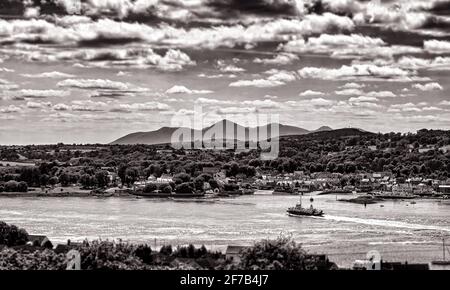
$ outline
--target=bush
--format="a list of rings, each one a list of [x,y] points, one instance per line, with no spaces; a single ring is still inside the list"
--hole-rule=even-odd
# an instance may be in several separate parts
[[[143,261],[144,263],[149,264],[152,262],[152,248],[146,245],[140,245],[135,249],[134,254],[135,255]]]
[[[160,188],[160,189],[163,193],[167,193],[168,194],[172,193],[172,187],[170,185],[166,185]]]
[[[318,270],[322,265],[314,257],[310,256],[298,245],[289,237],[282,237],[282,236],[274,240],[263,240],[254,244],[255,245],[243,251],[238,269],[272,270]]]
[[[175,191],[177,193],[192,193],[194,192],[194,188],[193,183],[189,182],[184,182],[186,183],[182,183],[176,186]]]
[[[145,185],[144,189],[143,187],[143,192],[146,193],[151,193],[157,190],[157,185],[152,183],[150,184]]]
[[[90,243],[85,243],[81,246],[76,248],[80,253],[81,257],[81,269],[86,270],[140,270],[149,269],[147,265],[143,263],[141,259],[135,255],[136,246],[126,243],[117,243],[106,241],[94,241]],[[139,253],[143,255],[143,252]]]
[[[4,222],[0,221],[0,245],[5,245],[9,247],[19,245],[23,245],[27,243],[28,241],[28,233],[23,229],[17,227],[17,226],[13,225],[9,225]]]
[[[62,270],[66,269],[66,259],[64,254],[57,254],[51,250],[47,249],[43,251],[36,251],[33,253],[29,253],[19,252],[15,250],[11,249],[5,249],[0,252],[0,270]]]
[[[173,252],[172,246],[170,245],[163,245],[160,250],[160,254],[167,255],[165,256],[170,256]]]
[[[26,182],[18,182],[13,180],[9,180],[11,181],[6,182],[4,186],[4,191],[9,192],[27,192],[28,190],[28,186]]]

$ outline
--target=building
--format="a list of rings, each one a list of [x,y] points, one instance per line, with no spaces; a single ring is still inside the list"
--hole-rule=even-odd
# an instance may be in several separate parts
[[[443,185],[439,185],[438,187],[438,191],[443,194],[450,194],[450,184],[445,184]]]
[[[41,235],[28,235],[28,244],[32,245],[32,246],[49,248],[53,248],[53,245],[47,236]]]
[[[203,173],[213,175],[220,172],[221,170],[221,168],[219,167],[203,167],[202,171]]]
[[[242,252],[246,250],[249,247],[244,246],[228,245],[225,254],[227,260],[230,260],[237,264],[238,263],[241,261],[241,256]]]
[[[156,179],[156,183],[169,183],[173,182],[173,176],[169,174],[162,174],[161,177],[160,177]]]

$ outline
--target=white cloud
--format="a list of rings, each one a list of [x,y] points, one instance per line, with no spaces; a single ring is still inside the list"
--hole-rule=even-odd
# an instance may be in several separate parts
[[[8,106],[4,106],[0,107],[0,113],[4,113],[8,114],[9,113],[17,113],[22,111],[22,109],[21,108],[14,105],[10,105]]]
[[[280,86],[285,84],[284,82],[276,80],[260,79],[256,79],[254,80],[240,80],[229,84],[230,87],[254,87],[263,88]]]
[[[166,90],[167,95],[168,94],[209,94],[214,92],[210,90],[193,90],[186,88],[188,87],[177,85],[176,85]]]
[[[287,65],[299,59],[300,58],[296,55],[291,53],[280,53],[275,56],[276,57],[270,58],[262,58],[264,59],[258,58],[256,58],[252,61],[255,63],[260,63],[266,65]]]
[[[365,94],[365,95],[369,97],[380,98],[393,98],[397,97],[397,95],[391,91],[372,91]]]
[[[27,107],[31,109],[40,109],[52,106],[50,102],[38,102],[28,101],[26,104]]]
[[[221,100],[210,98],[206,98],[200,97],[202,98],[197,98],[195,101],[195,103],[206,105],[223,105],[228,104],[226,105],[235,104],[237,103],[235,101],[225,100]]]
[[[346,89],[335,91],[335,94],[340,95],[348,95],[346,96],[355,95],[360,95],[364,94],[364,91],[361,90],[356,88],[348,88],[350,89]]]
[[[128,90],[134,87],[130,84],[121,82],[113,81],[106,79],[66,79],[68,80],[61,81],[57,83],[57,86],[62,87],[68,87],[84,89],[99,89],[120,90]]]
[[[411,72],[390,66],[380,66],[368,64],[354,64],[350,66],[344,65],[339,68],[310,67],[305,67],[297,71],[302,78],[308,78],[328,80],[358,79],[359,78],[365,80],[380,80],[384,79],[388,80],[393,79],[393,80],[398,79],[405,81],[410,81],[409,77]]]
[[[124,104],[120,104],[114,107],[111,111],[118,112],[123,112],[144,111],[166,111],[170,110],[170,106],[164,103],[156,102],[148,102],[144,103],[140,103]]]
[[[217,67],[219,70],[220,71],[226,73],[237,73],[247,71],[243,68],[235,66],[237,65],[231,64],[227,64],[222,60],[218,60],[217,63]]]
[[[375,97],[371,96],[360,96],[358,97],[351,97],[349,100],[349,102],[375,102],[379,100]]]
[[[427,52],[436,54],[445,53],[450,53],[450,41],[431,40],[427,40],[425,41],[424,42],[424,48]]]
[[[218,108],[216,111],[217,114],[242,114],[253,113],[257,112],[257,109],[253,107],[225,107],[223,108]]]
[[[299,94],[301,96],[317,96],[324,95],[326,94],[320,91],[308,90],[305,91]]]
[[[52,72],[47,72],[36,74],[21,74],[21,76],[29,78],[71,78],[76,76],[70,74],[54,71]]]
[[[27,99],[42,98],[61,97],[65,97],[70,95],[70,91],[56,90],[49,89],[49,90],[27,89],[20,89],[22,90],[4,92],[6,96],[15,99]]]
[[[423,85],[424,84],[414,84],[412,87],[416,89],[418,89],[422,91],[428,91],[439,90],[443,90],[443,88],[439,83],[433,82],[431,83],[427,83]]]
[[[366,86],[363,84],[358,83],[350,82],[352,83],[347,83],[342,86],[339,87],[342,89],[358,89],[363,88]]]
[[[279,103],[272,100],[266,99],[264,100],[255,100],[249,101],[251,100],[243,101],[242,103],[243,105],[254,106],[258,108],[268,109],[279,108],[280,106],[280,104]]]
[[[278,48],[289,52],[304,53],[327,54],[335,58],[373,58],[378,57],[387,58],[391,58],[395,55],[409,53],[418,53],[422,51],[421,49],[416,47],[395,45],[389,46],[380,38],[374,38],[357,34],[346,35],[342,34],[322,34],[318,37],[309,37],[307,41],[300,39],[290,41]]]

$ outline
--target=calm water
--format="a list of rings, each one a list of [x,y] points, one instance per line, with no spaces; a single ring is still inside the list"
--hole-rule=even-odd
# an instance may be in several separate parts
[[[207,245],[216,249],[222,249],[229,244],[247,245],[264,238],[274,238],[281,233],[290,234],[310,252],[325,253],[330,254],[330,259],[342,266],[350,266],[355,259],[363,259],[369,250],[378,250],[385,260],[391,260],[415,262],[427,262],[442,258],[441,238],[443,234],[450,236],[450,206],[429,200],[416,200],[417,204],[412,204],[408,201],[388,201],[378,204],[364,206],[356,204],[338,202],[334,195],[314,197],[314,204],[325,211],[326,215],[322,218],[300,218],[290,217],[285,214],[286,208],[295,204],[299,198],[294,196],[273,196],[263,191],[254,195],[205,203],[164,201],[130,198],[0,198],[0,220],[23,227],[33,234],[45,234],[55,242],[64,242],[68,239],[75,240],[102,238],[108,239],[120,238],[134,242],[146,242],[159,245],[163,243],[182,244],[190,243]],[[309,198],[305,197],[304,203],[309,205]]]

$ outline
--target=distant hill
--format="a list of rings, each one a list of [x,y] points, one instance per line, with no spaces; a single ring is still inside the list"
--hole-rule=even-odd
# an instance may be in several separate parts
[[[376,134],[371,132],[365,131],[361,129],[355,128],[341,128],[343,129],[317,131],[306,134],[295,136],[290,136],[288,137],[294,138],[298,138],[305,139],[303,138],[314,139],[322,139],[339,138],[346,137],[359,136],[376,135]]]
[[[320,132],[326,131],[330,131],[334,130],[330,127],[326,126],[323,126],[313,131],[314,132]]]
[[[279,124],[279,134],[273,134],[273,136],[269,125],[260,126],[251,128],[242,126],[229,120],[223,120],[201,130],[202,135],[214,126],[221,125],[223,128],[223,139],[237,140],[241,140],[244,138],[238,138],[237,132],[245,132],[246,140],[257,141],[271,137],[294,135],[301,135],[311,133],[308,130],[294,126]],[[160,144],[171,143],[171,139],[174,132],[181,128],[177,127],[163,127],[155,131],[131,133],[116,140],[110,143],[113,145],[118,144],[122,145],[143,144],[151,145]],[[192,137],[200,133],[200,131],[181,127],[186,132],[190,132]],[[234,134],[227,132],[226,128],[230,128],[234,126]],[[250,132],[259,132],[259,135],[250,137]],[[260,135],[260,132],[267,132],[267,136]]]

